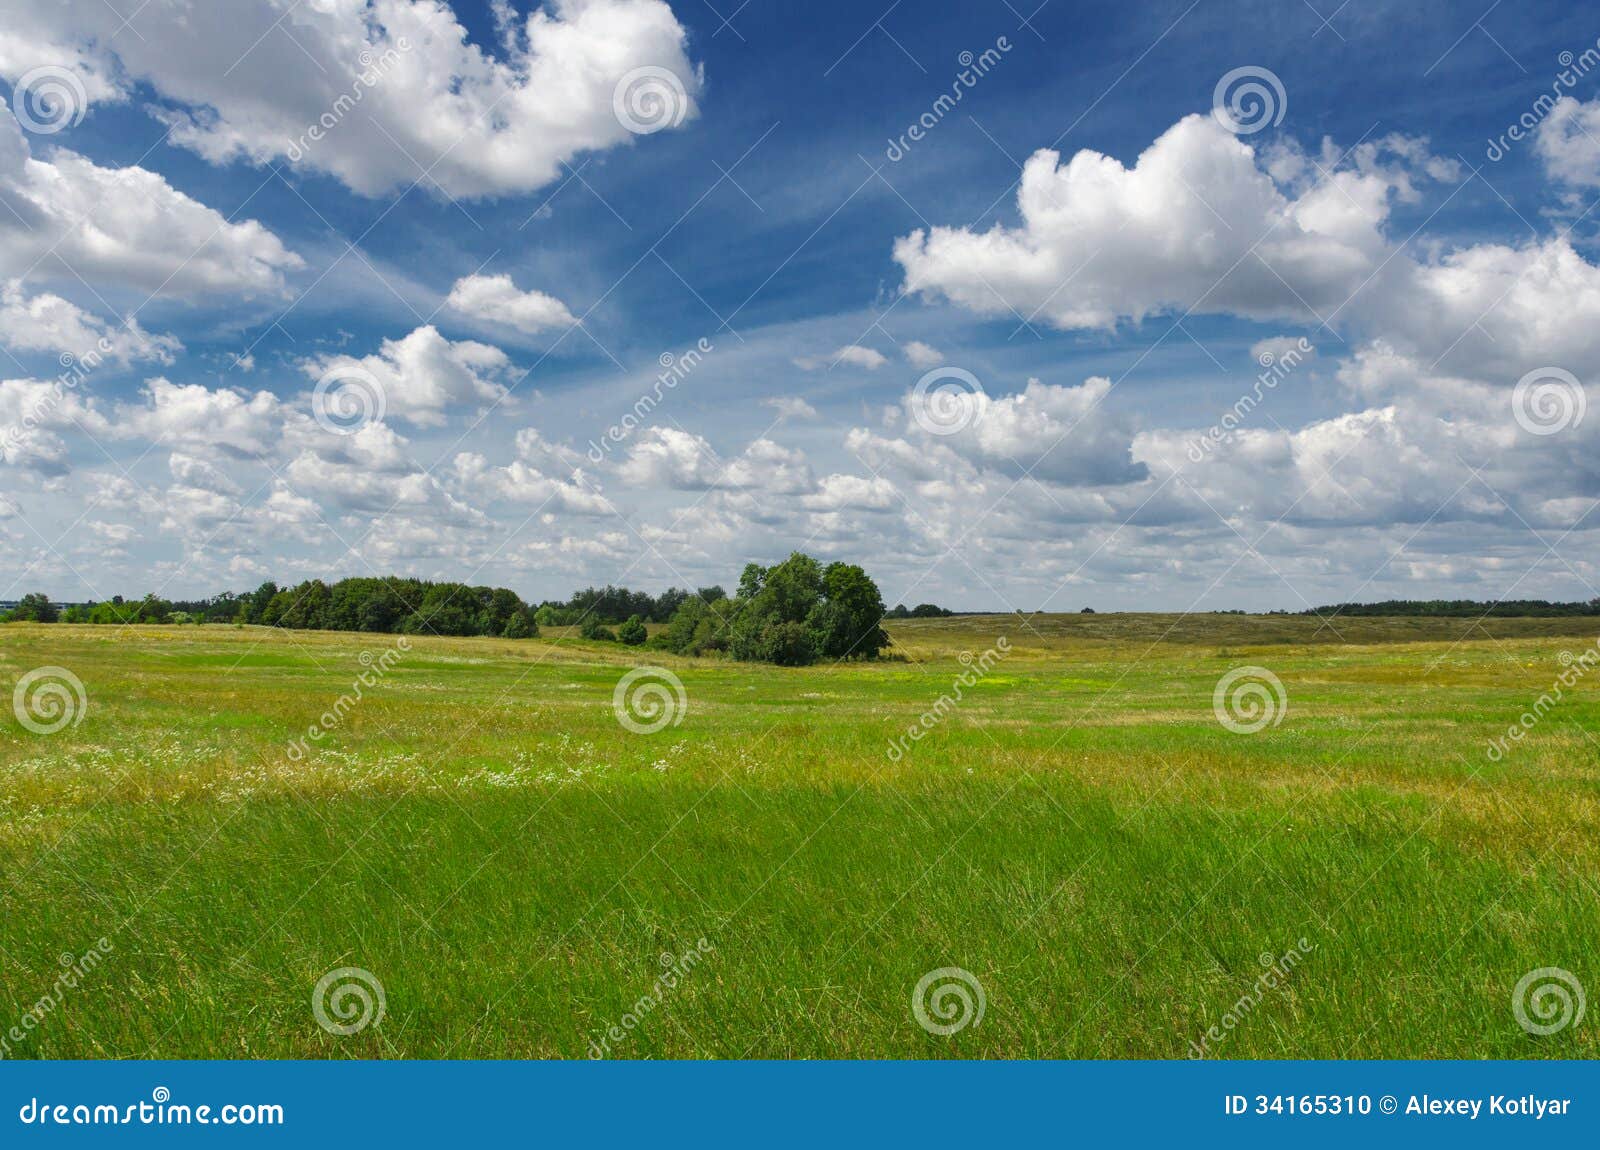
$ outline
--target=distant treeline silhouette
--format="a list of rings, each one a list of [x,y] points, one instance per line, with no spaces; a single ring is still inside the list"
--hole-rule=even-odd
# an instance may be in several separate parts
[[[1369,603],[1349,603],[1319,607],[1303,611],[1298,614],[1326,617],[1338,616],[1521,617],[1559,617],[1600,615],[1600,597],[1586,602],[1554,602],[1543,600],[1509,600],[1486,602],[1467,600],[1391,600]]]

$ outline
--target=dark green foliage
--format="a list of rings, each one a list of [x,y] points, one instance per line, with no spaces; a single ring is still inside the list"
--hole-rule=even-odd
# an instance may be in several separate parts
[[[877,586],[859,566],[834,562],[825,568],[809,556],[797,552],[771,569],[748,563],[741,575],[738,595],[735,599],[696,597],[685,600],[665,631],[664,646],[679,653],[698,655],[725,649],[735,659],[789,666],[805,666],[820,659],[875,658],[890,641],[879,625],[886,612]]]
[[[286,589],[269,580],[249,594],[225,593],[209,600],[169,603],[151,596],[134,605],[117,597],[107,602],[70,610],[68,621],[106,624],[183,622],[248,623],[299,629],[461,636],[483,635],[522,638],[538,636],[538,626],[528,605],[509,589],[391,577],[343,579],[331,585],[314,579]]]
[[[581,625],[581,620],[592,617],[605,624],[617,624],[637,615],[642,621],[667,622],[682,604],[691,598],[690,593],[678,588],[670,588],[654,597],[647,593],[608,585],[603,588],[590,587],[575,593],[565,603],[550,601],[540,606],[541,613],[549,610],[549,625]],[[723,593],[720,588],[713,588],[719,596]]]
[[[1506,600],[1487,603],[1464,600],[1392,600],[1365,604],[1351,603],[1320,607],[1300,612],[1305,615],[1332,616],[1519,617],[1554,617],[1600,615],[1600,597],[1586,602],[1553,602],[1541,600]]]
[[[15,608],[4,616],[5,621],[46,623],[58,622],[59,610],[49,602],[48,596],[42,593],[31,593],[24,595]]]
[[[616,636],[597,616],[588,615],[579,626],[579,633],[581,638],[593,641],[615,641]]]
[[[937,618],[953,616],[954,612],[931,603],[922,603],[913,608],[909,609],[902,604],[898,604],[887,613],[886,617],[893,619],[922,618]]]
[[[644,622],[636,615],[631,617],[619,626],[616,633],[618,640],[626,646],[642,646],[649,637]]]
[[[523,608],[510,616],[507,620],[501,633],[502,637],[509,639],[523,639],[532,637],[537,634],[537,626],[533,621],[531,614],[527,609]]]

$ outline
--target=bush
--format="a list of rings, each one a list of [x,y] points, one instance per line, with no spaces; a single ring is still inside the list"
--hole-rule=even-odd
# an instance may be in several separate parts
[[[646,626],[639,616],[634,615],[619,626],[616,633],[617,639],[624,644],[630,646],[642,646],[649,638]]]
[[[538,633],[537,625],[526,610],[520,610],[509,617],[501,633],[504,638],[517,640],[536,637]]]

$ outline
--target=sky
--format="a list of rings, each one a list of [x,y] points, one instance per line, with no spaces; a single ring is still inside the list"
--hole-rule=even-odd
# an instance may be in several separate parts
[[[146,594],[187,598],[305,579],[393,573],[510,587],[532,602],[608,582],[651,590],[735,583],[741,566],[801,551],[866,566],[888,601],[988,610],[1297,610],[1351,599],[1600,597],[1600,412],[1588,414],[1585,388],[1600,375],[1600,17],[1576,4],[1276,2],[778,4],[770,0],[371,0],[10,0],[0,43],[0,601],[38,590],[64,602]]]

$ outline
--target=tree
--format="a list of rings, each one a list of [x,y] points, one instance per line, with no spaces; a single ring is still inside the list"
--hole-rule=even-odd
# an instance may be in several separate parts
[[[524,639],[536,637],[538,633],[538,628],[529,611],[524,608],[511,615],[507,621],[502,632],[502,637],[509,639]]]
[[[826,609],[818,612],[821,617],[813,627],[819,652],[824,657],[839,659],[850,657],[872,659],[891,642],[879,624],[885,612],[879,588],[860,566],[834,562],[823,572],[822,581]]]
[[[249,622],[263,622],[266,608],[278,594],[279,589],[275,582],[265,581],[254,592],[245,597],[248,602]]]
[[[649,636],[644,623],[638,615],[634,615],[619,626],[616,633],[617,639],[624,644],[630,646],[641,646],[646,642]]]
[[[802,666],[823,658],[875,658],[890,641],[879,624],[885,613],[880,590],[860,566],[833,562],[825,569],[812,557],[797,552],[771,569],[748,563],[741,576],[738,596],[732,600],[702,595],[687,600],[677,609],[661,639],[662,645],[679,653],[696,655],[724,649],[736,659]]]
[[[24,595],[17,605],[9,614],[8,621],[46,623],[56,623],[59,618],[59,612],[44,593],[30,593]]]
[[[582,639],[593,641],[615,641],[616,636],[610,629],[605,626],[599,618],[591,614],[580,625],[579,632]]]
[[[133,621],[149,624],[164,624],[170,622],[171,606],[169,602],[160,599],[152,593],[146,595],[137,607]]]
[[[480,635],[479,605],[471,589],[462,584],[438,583],[429,586],[415,612],[405,620],[403,627],[407,632],[448,636]]]
[[[742,571],[736,594],[738,599],[751,600],[761,591],[766,574],[766,569],[755,563],[751,562],[746,565]]]

